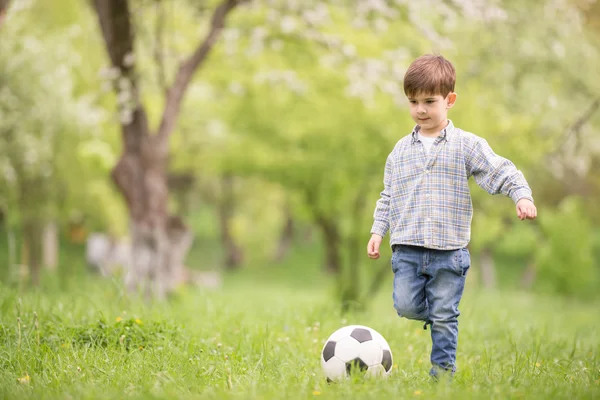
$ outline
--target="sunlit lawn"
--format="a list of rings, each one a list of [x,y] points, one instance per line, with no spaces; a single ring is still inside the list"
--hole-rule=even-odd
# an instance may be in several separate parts
[[[315,274],[290,274],[289,280],[279,270],[276,278],[267,270],[227,278],[222,291],[185,290],[169,303],[151,307],[124,297],[118,283],[107,281],[98,284],[88,277],[77,287],[26,294],[7,287],[0,289],[0,394],[7,399],[30,398],[83,399],[90,398],[211,398],[266,399],[353,398],[394,399],[405,398],[486,399],[520,398],[525,399],[600,398],[600,340],[599,303],[589,304],[512,292],[485,293],[471,288],[463,299],[460,321],[459,370],[452,384],[433,384],[427,375],[430,344],[429,331],[423,331],[421,324],[398,319],[392,308],[388,281],[366,312],[341,316],[332,298],[331,284]],[[370,326],[382,333],[392,348],[395,366],[390,380],[372,382],[357,380],[328,385],[321,374],[319,355],[324,341],[332,332],[345,324],[362,324]],[[34,311],[39,318],[36,330]],[[276,268],[300,268],[295,265]]]

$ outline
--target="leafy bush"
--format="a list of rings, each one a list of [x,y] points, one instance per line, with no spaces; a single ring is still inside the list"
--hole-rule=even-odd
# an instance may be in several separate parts
[[[580,199],[573,197],[569,197],[562,202],[555,212],[544,212],[539,221],[545,240],[541,245],[536,255],[536,262],[538,269],[538,281],[540,287],[562,294],[579,297],[589,297],[595,295],[599,277],[598,268],[594,265],[593,248],[594,243],[591,224],[585,217]]]

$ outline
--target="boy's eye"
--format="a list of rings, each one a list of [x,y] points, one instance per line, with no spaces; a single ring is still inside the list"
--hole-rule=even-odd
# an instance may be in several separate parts
[[[431,104],[435,102],[435,100],[427,100],[426,102],[427,104]]]
[[[418,103],[414,100],[413,100],[408,101],[412,104],[415,104]]]

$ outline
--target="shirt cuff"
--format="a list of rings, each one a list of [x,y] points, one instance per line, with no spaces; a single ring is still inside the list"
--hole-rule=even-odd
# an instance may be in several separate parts
[[[534,201],[533,199],[531,190],[528,188],[521,188],[519,189],[514,191],[511,195],[511,197],[515,204],[520,200],[524,198],[529,200],[533,202]]]
[[[389,228],[389,224],[386,223],[382,221],[375,221],[371,229],[371,234],[376,234],[382,237],[384,237],[387,232]]]

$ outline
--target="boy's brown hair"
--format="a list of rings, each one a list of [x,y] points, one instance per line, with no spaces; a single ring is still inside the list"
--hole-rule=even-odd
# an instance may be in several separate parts
[[[419,57],[413,61],[406,72],[404,78],[404,92],[409,97],[413,97],[420,94],[435,95],[441,95],[445,98],[450,92],[454,92],[456,77],[456,73],[452,64],[441,55],[434,55],[429,54]]]

